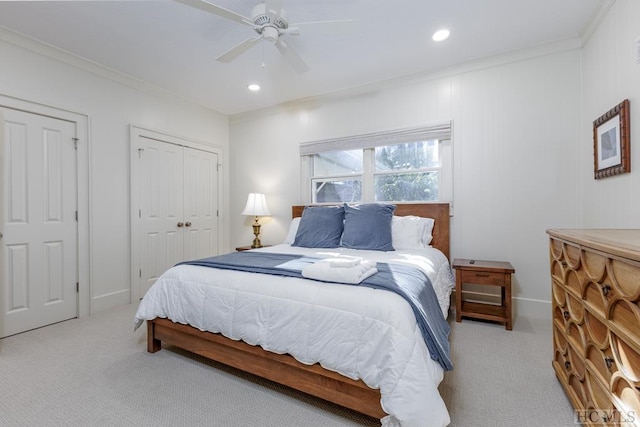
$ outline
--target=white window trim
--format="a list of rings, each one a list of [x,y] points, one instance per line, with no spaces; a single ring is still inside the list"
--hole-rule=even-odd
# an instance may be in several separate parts
[[[343,151],[376,147],[423,140],[432,140],[436,139],[442,141],[451,139],[451,121],[448,121],[424,126],[392,130],[328,139],[306,142],[300,144],[300,152],[301,156],[310,155],[331,151]]]
[[[437,168],[426,168],[430,170],[437,170],[440,176],[439,183],[439,202],[449,202],[452,206],[453,196],[453,149],[452,126],[451,120],[430,125],[356,135],[300,143],[301,167],[301,198],[307,204],[312,202],[311,178],[326,178],[313,175],[313,155],[331,151],[343,151],[359,149],[364,149],[362,174],[358,174],[363,183],[363,203],[374,202],[374,189],[372,185],[366,185],[366,180],[378,174],[375,170],[375,147],[425,140],[438,140],[442,165]]]

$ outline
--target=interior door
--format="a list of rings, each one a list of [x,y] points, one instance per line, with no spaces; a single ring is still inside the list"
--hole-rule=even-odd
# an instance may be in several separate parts
[[[12,109],[1,108],[4,123],[4,140],[0,147],[2,158],[2,229],[3,237],[0,243],[2,270],[0,277],[3,295],[2,310],[3,316],[0,336],[6,336],[76,317],[78,313],[77,288],[78,277],[77,254],[78,235],[77,220],[77,159],[75,146],[76,124],[68,121]]]
[[[184,233],[183,204],[183,147],[141,136],[138,140],[138,169],[140,184],[139,188],[140,248],[140,277],[141,281],[140,296],[144,295],[149,288],[162,273],[175,264],[183,260]]]
[[[183,257],[185,260],[202,258],[217,255],[217,214],[218,210],[217,201],[218,175],[217,170],[218,158],[217,154],[189,148],[184,148],[184,183],[183,187],[184,201],[185,236]]]
[[[218,255],[218,157],[216,153],[188,147],[142,135],[133,136],[134,149],[132,163],[132,193],[138,194],[131,202],[139,207],[132,222],[133,238],[138,240],[132,245],[134,252],[134,279],[137,283],[133,299],[142,297],[162,273],[179,262],[185,260]],[[136,259],[139,263],[136,274]]]

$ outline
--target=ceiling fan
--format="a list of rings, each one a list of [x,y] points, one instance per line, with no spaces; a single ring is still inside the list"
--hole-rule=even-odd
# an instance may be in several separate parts
[[[251,27],[257,34],[241,42],[215,59],[221,62],[229,63],[262,40],[273,44],[296,72],[303,73],[309,70],[308,66],[303,60],[285,41],[286,36],[300,34],[299,25],[318,24],[334,27],[357,22],[353,20],[345,20],[304,22],[292,24],[288,23],[286,11],[280,6],[280,0],[271,0],[267,3],[257,4],[252,10],[251,17],[249,18],[204,0],[175,0],[179,2],[245,25]]]

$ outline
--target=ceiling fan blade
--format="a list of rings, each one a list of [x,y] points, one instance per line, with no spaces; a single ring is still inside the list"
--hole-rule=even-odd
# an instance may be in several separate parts
[[[299,73],[303,73],[309,70],[309,66],[303,61],[301,57],[297,55],[297,53],[282,40],[280,38],[275,44],[276,47],[285,58],[295,71]]]
[[[263,38],[260,36],[256,36],[243,41],[218,57],[217,56],[216,60],[221,62],[228,63],[232,61],[237,57],[248,50],[252,47],[259,41]]]
[[[203,10],[210,13],[220,16],[224,18],[232,20],[242,24],[253,26],[252,20],[249,18],[241,15],[229,10],[208,2],[204,0],[175,0],[186,5]]]
[[[308,25],[314,28],[320,30],[324,32],[333,34],[338,33],[342,33],[356,30],[358,28],[360,21],[356,19],[351,19],[347,20],[316,21],[309,22],[290,23],[288,28],[292,29],[295,27]]]
[[[281,34],[292,35],[296,36],[300,35],[300,29],[296,27],[290,27],[279,31]]]
[[[271,22],[275,22],[277,18],[281,17],[282,9],[282,0],[269,0],[265,2],[265,9],[271,20]]]

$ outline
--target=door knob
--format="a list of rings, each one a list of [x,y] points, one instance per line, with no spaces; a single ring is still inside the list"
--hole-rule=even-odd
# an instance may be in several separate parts
[[[184,224],[182,222],[178,222],[177,225],[178,228],[183,227]]]
[[[193,224],[190,222],[186,222],[185,225],[187,227],[189,227]]]

